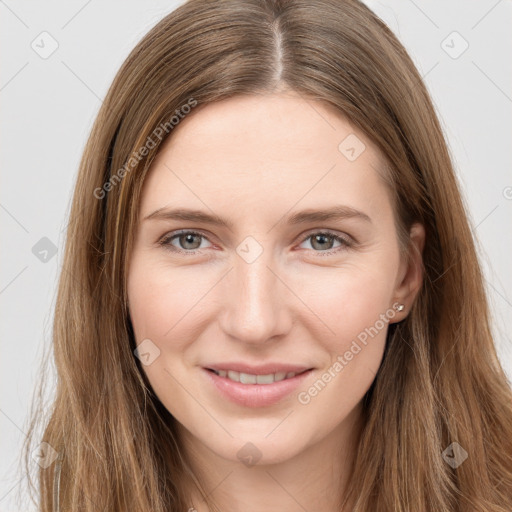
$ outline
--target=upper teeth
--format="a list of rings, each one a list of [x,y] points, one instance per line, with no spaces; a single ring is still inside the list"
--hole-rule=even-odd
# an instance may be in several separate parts
[[[226,377],[231,380],[245,384],[271,384],[271,383],[294,377],[297,373],[293,372],[278,372],[273,374],[261,375],[255,375],[229,370],[212,370],[218,375],[222,377]]]

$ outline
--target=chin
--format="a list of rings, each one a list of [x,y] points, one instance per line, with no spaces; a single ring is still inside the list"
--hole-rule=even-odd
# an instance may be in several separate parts
[[[270,429],[268,434],[251,435],[247,433],[239,436],[232,432],[233,437],[226,435],[221,438],[216,439],[206,435],[203,437],[202,442],[207,448],[218,456],[230,462],[241,463],[249,468],[256,465],[261,466],[278,464],[284,462],[293,458],[303,451],[307,449],[308,445],[306,441],[293,435],[293,430],[282,430],[280,433],[274,432]],[[272,428],[277,427],[275,422]]]

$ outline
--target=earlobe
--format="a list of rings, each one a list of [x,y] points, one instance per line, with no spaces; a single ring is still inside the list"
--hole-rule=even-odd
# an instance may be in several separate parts
[[[403,263],[405,267],[400,280],[395,291],[394,302],[404,307],[396,307],[398,322],[407,316],[407,312],[411,307],[417,294],[421,288],[423,281],[423,251],[425,243],[425,230],[423,225],[419,223],[415,223],[411,227],[409,235],[409,245],[407,254]]]

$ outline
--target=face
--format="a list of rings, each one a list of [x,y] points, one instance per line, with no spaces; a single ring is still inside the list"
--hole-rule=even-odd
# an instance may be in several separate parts
[[[144,183],[135,243],[129,262],[128,295],[130,314],[144,370],[156,395],[175,418],[185,434],[224,459],[236,461],[251,455],[263,463],[273,463],[291,458],[341,429],[358,409],[381,364],[388,325],[404,318],[420,279],[400,253],[390,193],[382,176],[382,157],[369,140],[341,116],[320,103],[283,93],[237,97],[202,107],[185,118],[162,147]],[[392,308],[397,302],[407,305],[402,313]]]

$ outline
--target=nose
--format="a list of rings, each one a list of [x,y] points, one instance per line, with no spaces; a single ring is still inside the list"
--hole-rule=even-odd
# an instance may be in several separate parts
[[[226,277],[222,291],[225,298],[220,319],[221,328],[226,335],[241,342],[253,345],[260,345],[285,335],[292,326],[292,316],[290,310],[290,300],[293,295],[276,269],[269,250],[262,253],[252,262],[246,261],[243,257],[235,256],[233,268]]]

